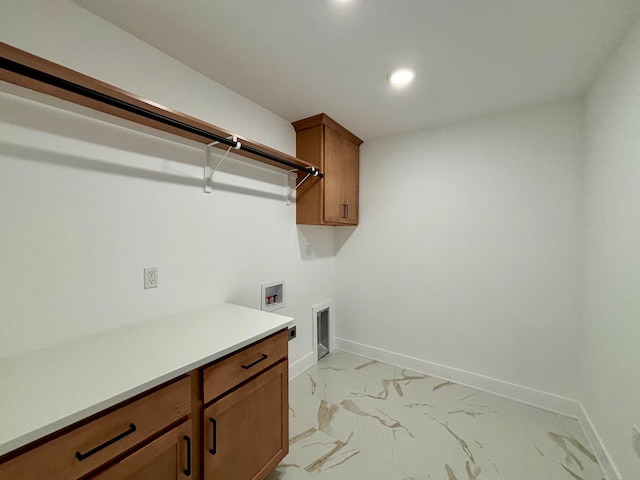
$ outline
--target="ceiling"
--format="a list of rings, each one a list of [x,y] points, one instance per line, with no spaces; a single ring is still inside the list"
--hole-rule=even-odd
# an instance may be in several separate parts
[[[179,0],[74,0],[75,2],[185,64],[292,122],[324,111],[363,139],[407,132],[495,112],[583,95],[640,13],[640,0]],[[411,66],[417,73],[414,83],[401,90],[390,87],[385,79],[390,70],[398,66]]]

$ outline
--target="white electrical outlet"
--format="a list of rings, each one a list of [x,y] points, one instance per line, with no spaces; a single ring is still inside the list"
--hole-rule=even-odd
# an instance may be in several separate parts
[[[640,431],[637,426],[633,425],[632,426],[632,438],[633,448],[637,455],[640,457]]]
[[[144,289],[157,288],[158,286],[158,273],[157,268],[144,268]]]

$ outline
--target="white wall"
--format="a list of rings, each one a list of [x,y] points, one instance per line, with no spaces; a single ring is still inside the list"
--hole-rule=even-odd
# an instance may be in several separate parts
[[[334,296],[333,232],[329,229],[296,229],[295,207],[284,205],[285,173],[281,170],[267,170],[252,163],[228,161],[215,178],[216,186],[212,195],[205,195],[201,188],[203,150],[169,141],[149,130],[4,83],[0,87],[0,292],[0,357],[61,342],[133,322],[224,301],[260,308],[260,283],[284,279],[287,283],[286,308],[278,311],[298,318],[299,338],[290,343],[291,363],[311,352],[311,306]],[[9,0],[0,4],[0,40],[291,154],[295,152],[295,133],[286,121],[190,69],[66,0]],[[159,267],[159,289],[142,290],[142,268]],[[316,253],[311,258],[303,257],[300,245],[310,242]]]
[[[571,398],[576,394],[578,286],[581,184],[582,104],[576,100],[488,117],[425,131],[366,142],[361,153],[361,224],[341,246],[337,255],[337,308],[340,318],[337,335],[343,339]]]
[[[200,185],[202,151],[172,142],[146,129],[6,84],[0,86],[0,356],[15,354],[152,317],[224,301],[259,307],[260,282],[287,280],[287,307],[280,312],[298,317],[299,339],[289,344],[293,363],[311,352],[310,307],[337,296],[338,337],[581,400],[625,478],[635,478],[639,461],[630,448],[630,423],[640,426],[638,412],[640,357],[640,222],[639,218],[640,146],[640,25],[635,30],[587,96],[583,325],[578,323],[581,248],[583,111],[580,101],[569,101],[475,120],[431,130],[367,142],[362,148],[360,226],[336,230],[338,257],[334,265],[334,228],[295,227],[295,209],[283,203],[284,173],[230,161],[217,176],[214,194],[203,195]],[[206,78],[66,0],[4,0],[0,6],[0,40],[75,69],[289,153],[295,151],[295,133],[286,121]],[[142,268],[159,267],[160,289],[142,290]],[[309,242],[315,251],[310,259],[302,253]]]
[[[580,399],[624,478],[631,480],[640,477],[640,459],[631,448],[631,425],[640,426],[640,128],[640,24],[639,22],[587,94],[586,103],[587,145],[585,187],[585,277],[581,363]]]

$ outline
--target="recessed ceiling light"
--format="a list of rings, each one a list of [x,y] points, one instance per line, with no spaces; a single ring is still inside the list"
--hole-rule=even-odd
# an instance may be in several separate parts
[[[391,71],[388,76],[388,80],[392,86],[397,87],[403,87],[411,83],[415,77],[415,73],[412,69],[408,68],[399,68]]]

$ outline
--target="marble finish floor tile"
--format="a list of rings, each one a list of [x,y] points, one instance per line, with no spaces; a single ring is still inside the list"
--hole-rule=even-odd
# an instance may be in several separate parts
[[[411,480],[604,480],[604,475],[577,420],[549,412],[465,386],[336,350],[290,382],[290,452],[266,480],[350,479]]]

